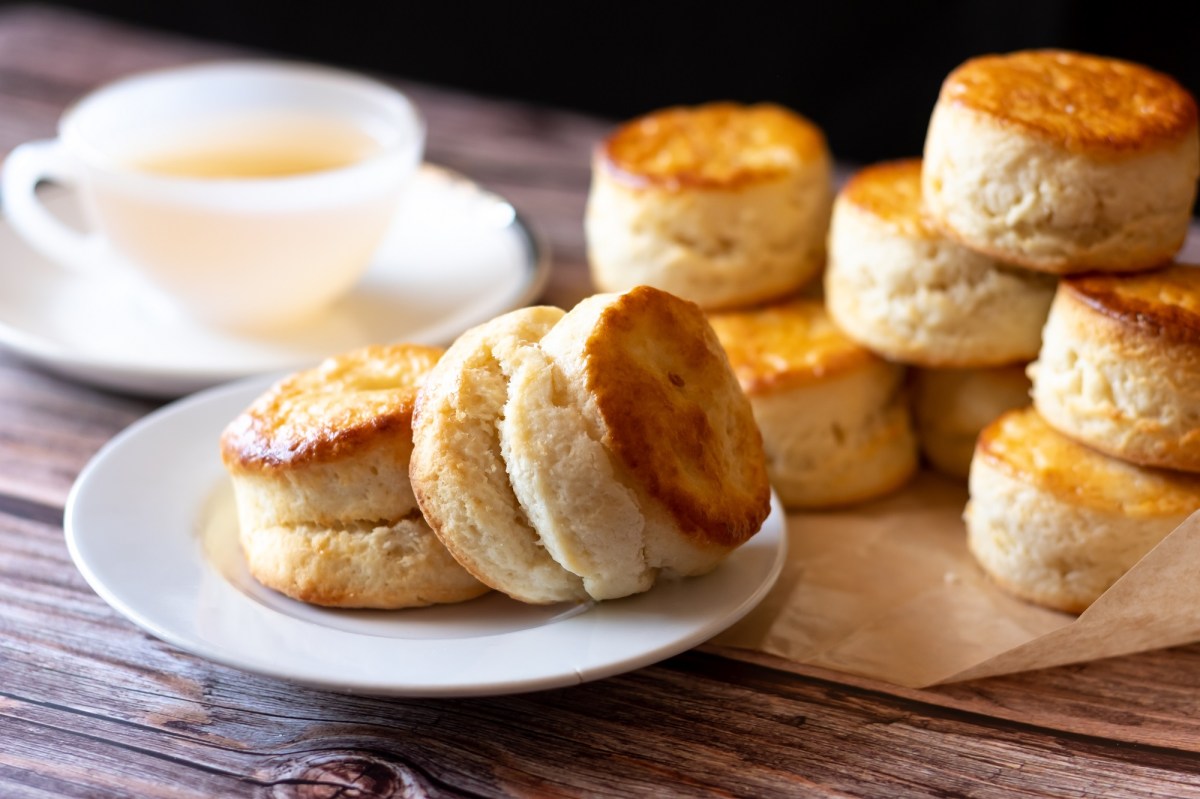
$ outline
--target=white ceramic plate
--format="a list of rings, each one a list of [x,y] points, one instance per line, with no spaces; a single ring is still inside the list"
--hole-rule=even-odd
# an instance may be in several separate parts
[[[96,277],[71,274],[36,254],[0,218],[0,344],[23,358],[74,379],[112,389],[168,397],[251,375],[292,370],[313,364],[326,356],[368,344],[398,341],[444,345],[467,328],[536,299],[550,269],[547,254],[509,203],[458,174],[426,164],[416,173],[398,213],[395,226],[360,284],[327,313],[302,328],[271,336],[240,335],[207,328],[165,308],[161,301],[134,283],[97,272]],[[76,196],[65,189],[48,196],[46,204],[66,221],[82,227]]]
[[[265,387],[258,379],[212,389],[162,408],[118,435],[95,456],[76,481],[66,505],[65,530],[71,557],[94,590],[114,608],[150,633],[184,650],[239,669],[332,690],[383,695],[428,696],[492,695],[568,686],[641,667],[692,648],[739,620],[762,599],[780,572],[785,554],[784,516],[774,496],[771,515],[760,532],[707,576],[659,584],[647,593],[620,600],[584,605],[527,606],[494,593],[466,603],[394,612],[329,610],[305,605],[260,587],[249,575],[238,549],[232,493],[218,456],[217,439],[222,428]]]

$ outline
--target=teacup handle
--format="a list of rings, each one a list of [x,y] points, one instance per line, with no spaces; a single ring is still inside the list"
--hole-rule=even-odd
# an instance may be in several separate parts
[[[68,157],[58,140],[40,140],[22,144],[12,151],[4,162],[0,190],[6,215],[13,229],[42,255],[67,268],[77,271],[85,271],[87,262],[95,260],[95,250],[90,244],[91,239],[58,219],[38,199],[35,190],[39,182],[47,180],[69,185],[76,183]]]

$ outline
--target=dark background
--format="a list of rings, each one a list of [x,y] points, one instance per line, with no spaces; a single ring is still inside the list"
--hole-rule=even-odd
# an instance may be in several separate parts
[[[836,158],[858,163],[920,153],[930,110],[944,74],[972,55],[1034,47],[1064,47],[1134,60],[1172,74],[1197,95],[1200,91],[1200,0],[1186,2],[977,0],[968,2],[840,2],[768,4],[733,0],[719,3],[479,3],[336,0],[313,2],[278,0],[60,0],[54,3],[158,28],[260,48],[281,55],[310,59],[502,97],[527,99],[621,120],[666,105],[721,99],[780,101],[814,120],[826,131]]]

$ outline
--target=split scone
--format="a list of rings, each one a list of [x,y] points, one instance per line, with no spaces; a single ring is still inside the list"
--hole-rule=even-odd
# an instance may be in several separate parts
[[[587,599],[581,578],[560,568],[542,544],[512,490],[501,449],[498,429],[508,398],[508,381],[520,349],[535,345],[565,314],[558,308],[535,307],[516,310],[466,332],[456,340],[424,383],[413,422],[414,451],[409,473],[423,512],[436,533],[466,568],[488,584],[523,602],[544,603]]]
[[[1182,247],[1190,219],[1200,165],[1196,102],[1174,79],[1137,64],[1085,54],[1050,49],[980,57],[967,61],[946,77],[931,118],[925,143],[924,194],[930,216],[950,236],[997,259],[1060,275],[1090,271],[1140,271],[1166,262]]]
[[[657,578],[705,574],[759,529],[769,510],[769,489],[760,436],[749,407],[701,310],[695,305],[647,286],[623,294],[591,296],[566,314],[555,308],[529,308],[511,312],[467,332],[450,347],[420,391],[414,425],[414,449],[410,473],[420,506],[440,539],[463,565],[485,583],[517,599],[531,603],[617,598],[649,589]]]
[[[438,359],[442,350],[414,345],[372,346],[338,356],[279,381],[227,426],[220,440],[222,460],[232,479],[238,511],[241,545],[250,571],[259,582],[297,600],[325,606],[388,609],[461,601],[481,595],[488,589],[457,564],[423,520],[407,477],[412,446],[411,420],[419,383]]]
[[[1096,452],[1055,431],[1031,408],[1006,413],[981,433],[970,472],[970,498],[965,515],[970,552],[997,584],[1016,596],[1044,606],[1075,613],[1083,611],[1152,548],[1200,506],[1200,476],[1143,468]]]
[[[1003,264],[943,236],[925,219],[921,195],[921,159],[911,159],[872,165],[853,176],[836,198],[830,230],[828,267],[825,276],[825,293],[829,311],[840,327],[854,339],[890,359],[932,367],[980,367],[1032,360],[1038,353],[1042,328],[1054,293],[1054,278]]]
[[[1200,267],[1176,264],[1160,270],[1131,276],[1089,275],[1062,281],[1045,329],[1045,342],[1038,360],[1032,367],[1034,404],[1047,421],[1060,431],[1100,451],[1142,465],[1200,472]]]
[[[763,437],[771,482],[784,505],[792,509],[836,506],[869,499],[896,489],[912,476],[917,466],[917,448],[903,391],[904,368],[881,358],[849,339],[831,322],[820,300],[801,298],[752,310],[711,313],[709,319],[750,402]]]
[[[831,160],[822,132],[809,121],[782,107],[766,104],[746,106],[730,103],[664,109],[622,125],[597,148],[584,224],[593,282],[600,291],[623,291],[639,285],[652,285],[710,309],[736,307],[789,294],[816,276],[822,267],[832,194]]]
[[[911,371],[911,392],[914,421],[921,451],[932,466],[943,474],[967,479],[979,432],[1006,411],[1029,406],[1031,385],[1024,363],[998,367],[968,369],[915,369]]]

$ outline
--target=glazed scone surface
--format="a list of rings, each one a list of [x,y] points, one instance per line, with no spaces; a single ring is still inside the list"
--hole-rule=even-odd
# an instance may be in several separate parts
[[[743,390],[751,397],[774,390],[807,384],[830,377],[836,373],[867,367],[883,362],[867,349],[851,340],[833,322],[819,300],[799,298],[747,310],[709,313],[709,320],[721,343]]]
[[[417,385],[443,352],[438,348],[405,344],[401,345],[374,345],[327,359],[314,368],[285,377],[255,401],[222,436],[222,454],[228,464],[248,468],[266,468],[277,465],[297,465],[332,460],[352,450],[368,445],[375,433],[410,426]]]
[[[665,109],[629,122],[617,130],[603,145],[601,155],[615,176],[636,186],[652,185],[670,190],[688,187],[734,188],[783,176],[799,165],[824,159],[826,147],[823,135],[816,126],[784,108],[770,104],[743,106],[735,103],[717,102],[692,108],[680,107]]]
[[[973,58],[952,73],[943,86],[941,100],[983,113],[1001,122],[1062,145],[1068,151],[1114,154],[1177,142],[1197,126],[1197,109],[1194,100],[1172,77],[1131,62],[1070,51],[1036,50]]]
[[[1200,267],[1177,265],[1136,276],[1086,276],[1063,281],[1045,329],[1045,345],[1032,369],[1035,405],[1051,425],[1076,439],[1112,455],[1144,465],[1200,472]]]
[[[408,345],[375,346],[327,359],[314,368],[287,377],[267,391],[229,425],[221,437],[221,454],[226,467],[240,481],[239,514],[245,526],[313,523],[330,525],[349,520],[398,520],[417,509],[416,501],[408,482],[393,479],[397,469],[405,473],[411,449],[411,421],[416,394],[416,383],[438,359],[441,349]]]
[[[921,191],[922,164],[918,158],[877,164],[859,171],[847,183],[835,201],[829,240],[829,262],[825,277],[825,296],[832,317],[854,340],[894,360],[931,367],[980,367],[1032,360],[1038,352],[1041,330],[1055,289],[1052,277],[1005,265],[945,237],[926,220]]]
[[[981,433],[977,457],[1014,478],[1030,483],[1061,500],[1080,506],[1133,519],[1185,516],[1200,507],[1200,477],[1166,470],[1147,469],[1097,452],[1057,432],[1033,409],[1027,408],[1006,413]]]
[[[860,169],[845,184],[838,198],[899,235],[917,240],[940,238],[940,234],[927,220],[923,206],[921,188],[921,158],[911,158],[883,162]]]
[[[1100,275],[1078,277],[1067,282],[1066,288],[1093,309],[1148,334],[1183,343],[1200,343],[1200,266],[1177,264],[1154,272],[1117,278]]]

